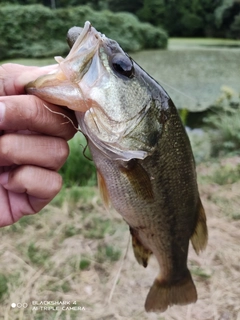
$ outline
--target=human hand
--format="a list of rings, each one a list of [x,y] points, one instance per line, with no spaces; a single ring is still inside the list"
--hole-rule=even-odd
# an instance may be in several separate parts
[[[76,131],[70,121],[63,116],[49,111],[44,105],[56,112],[60,113],[68,117],[77,125],[74,113],[69,110],[53,105],[46,103],[34,96],[24,94],[24,85],[42,75],[54,70],[55,66],[50,66],[41,68],[37,67],[30,67],[14,64],[5,64],[0,67],[0,227],[12,224],[20,219],[23,215],[27,215],[36,213],[49,203],[60,190],[62,185],[62,181],[61,177],[57,172],[66,160],[69,152],[67,141],[73,137]]]

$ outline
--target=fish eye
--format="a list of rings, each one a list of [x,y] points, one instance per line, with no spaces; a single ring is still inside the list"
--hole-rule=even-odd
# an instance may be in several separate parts
[[[112,65],[115,71],[120,74],[129,78],[131,78],[133,77],[134,69],[132,60],[127,56],[122,54],[116,54],[112,59]]]

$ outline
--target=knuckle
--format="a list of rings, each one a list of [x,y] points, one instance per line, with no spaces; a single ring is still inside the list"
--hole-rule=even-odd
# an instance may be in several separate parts
[[[29,123],[31,126],[32,127],[28,129],[31,129],[34,125],[35,127],[35,123],[42,119],[43,115],[43,110],[42,103],[40,99],[34,96],[29,96],[29,105],[32,107],[27,108],[25,115],[24,113],[25,120],[29,121]]]
[[[63,139],[59,139],[58,142],[57,150],[56,155],[56,164],[58,169],[64,164],[67,159],[67,158],[69,154],[69,147],[67,142]]]
[[[61,190],[62,184],[62,179],[61,175],[56,172],[54,174],[54,179],[50,180],[52,181],[51,189],[51,193],[52,197],[56,196],[59,192]]]
[[[11,144],[12,146],[11,136],[7,134],[0,136],[0,157],[5,160],[8,160],[9,156],[10,158],[11,150]]]
[[[44,132],[46,127],[46,112],[42,102],[38,97],[31,95],[27,96],[27,100],[28,99],[25,106],[22,102],[19,106],[18,111],[17,109],[19,119],[20,119],[26,128],[27,129],[31,131]]]

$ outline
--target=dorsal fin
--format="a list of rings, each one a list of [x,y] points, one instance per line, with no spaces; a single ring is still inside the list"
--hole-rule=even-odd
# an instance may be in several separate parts
[[[199,199],[198,214],[198,218],[195,230],[191,237],[191,241],[194,249],[197,254],[205,249],[208,241],[208,232],[206,222],[206,218],[205,211],[201,202],[200,197]]]

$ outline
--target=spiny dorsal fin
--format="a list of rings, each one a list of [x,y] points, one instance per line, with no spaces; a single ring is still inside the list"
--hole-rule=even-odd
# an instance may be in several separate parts
[[[199,254],[199,252],[204,250],[206,248],[208,240],[208,232],[206,222],[206,218],[205,211],[201,202],[200,197],[199,199],[198,219],[197,222],[196,227],[192,236],[191,239],[192,244],[194,249],[197,254]]]
[[[141,242],[137,236],[137,231],[130,227],[130,231],[132,238],[132,245],[135,257],[139,264],[145,267],[146,268],[148,264],[148,260],[150,256],[153,253],[148,249],[147,249],[143,246]]]
[[[110,201],[108,192],[105,181],[103,177],[99,171],[97,171],[97,175],[99,191],[102,199],[106,208],[109,208],[110,204]]]

